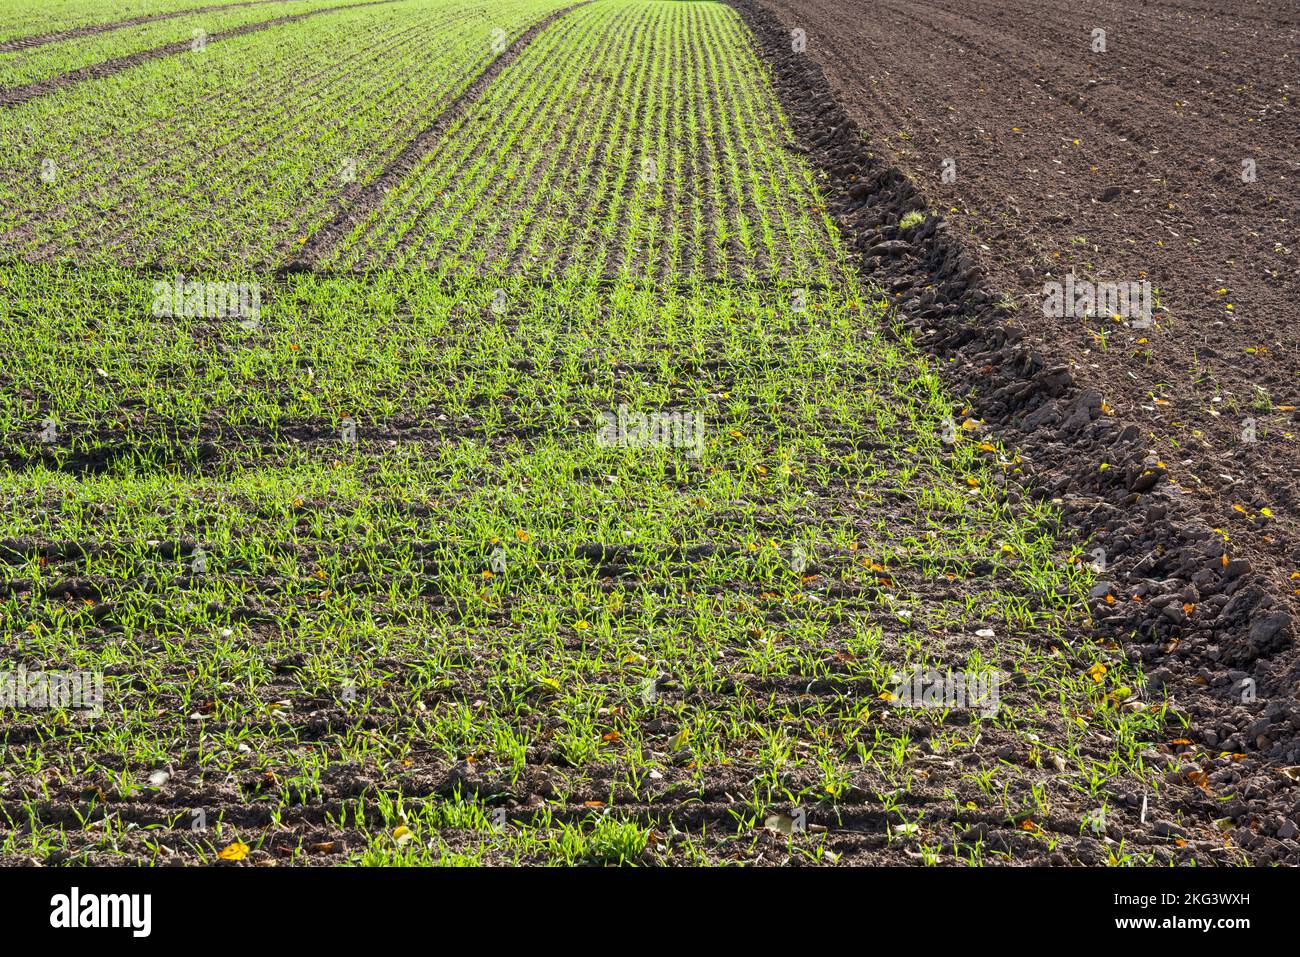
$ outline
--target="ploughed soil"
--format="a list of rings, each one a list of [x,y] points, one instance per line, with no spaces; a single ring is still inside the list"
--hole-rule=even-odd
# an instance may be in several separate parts
[[[1059,503],[1077,532],[1098,548],[1104,574],[1094,595],[1096,627],[1123,647],[1192,719],[1189,734],[1207,777],[1191,773],[1223,809],[1222,829],[1259,860],[1300,859],[1295,827],[1300,718],[1293,622],[1300,593],[1300,342],[1296,318],[1300,138],[1292,107],[1300,10],[1219,0],[1141,4],[955,0],[733,0],[763,46],[800,150],[822,169],[829,210],[861,255],[863,271],[893,297],[902,331],[940,359],[951,387],[969,398],[988,425],[1025,451],[1027,480],[1038,493]],[[1156,300],[1150,324],[1108,316],[1045,316],[1045,287],[1070,275],[1078,282],[1150,282]]]

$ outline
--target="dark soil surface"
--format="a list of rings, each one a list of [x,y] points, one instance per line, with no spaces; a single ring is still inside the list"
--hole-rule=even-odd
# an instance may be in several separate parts
[[[1058,11],[1029,5],[777,2],[771,8],[737,0],[768,58],[797,137],[823,171],[831,212],[862,255],[863,271],[893,295],[905,333],[941,360],[952,388],[970,397],[988,425],[1025,451],[1027,477],[1038,494],[1060,501],[1078,532],[1104,551],[1106,578],[1094,593],[1096,625],[1146,664],[1150,677],[1191,718],[1195,782],[1216,798],[1239,843],[1257,862],[1300,859],[1293,833],[1297,798],[1291,777],[1300,758],[1292,620],[1300,558],[1296,534],[1297,340],[1294,303],[1296,129],[1286,121],[1296,16],[1253,9],[1230,15],[1160,4],[1129,13],[1110,3]],[[1067,274],[1094,281],[1150,281],[1160,297],[1153,328],[1136,329],[1108,319],[1043,317],[1043,285]],[[1093,27],[1107,30],[1107,53],[1090,52]],[[956,159],[957,181],[942,183],[943,160]],[[1256,181],[1241,181],[1246,158],[1256,160]],[[794,51],[794,29],[806,31],[807,52]],[[922,213],[919,225],[899,226],[907,213]],[[1213,767],[1225,753],[1233,755],[1227,770]]]
[[[1142,442],[1167,464],[1169,477],[1276,589],[1294,595],[1300,564],[1300,394],[1299,267],[1300,136],[1292,101],[1300,46],[1300,8],[1293,3],[1180,2],[1133,5],[1094,0],[1077,3],[873,0],[767,0],[788,27],[806,31],[807,49],[876,152],[907,175],[960,238],[995,293],[1017,307],[1011,314],[1036,348],[1097,390],[1118,419],[1142,429]],[[1096,281],[1150,281],[1164,306],[1151,330],[1119,326],[1111,320],[1044,317],[1043,286],[1069,273]],[[1091,52],[1093,29],[1106,30],[1106,53]],[[1243,160],[1255,160],[1256,181],[1242,182]],[[944,183],[944,159],[955,159],[956,181]],[[1255,420],[1255,442],[1245,440],[1247,418]]]

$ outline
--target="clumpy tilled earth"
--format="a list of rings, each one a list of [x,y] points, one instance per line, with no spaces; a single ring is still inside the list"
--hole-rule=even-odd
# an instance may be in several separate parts
[[[1300,425],[1295,294],[1297,131],[1290,120],[1297,16],[1261,5],[1161,3],[1134,10],[1112,2],[1058,5],[765,0],[739,3],[775,63],[783,100],[828,180],[836,219],[862,254],[865,272],[885,285],[914,342],[943,359],[944,380],[970,399],[999,434],[1023,450],[1034,493],[1063,504],[1070,522],[1108,562],[1091,596],[1098,626],[1148,667],[1151,687],[1164,688],[1193,718],[1185,754],[1206,775],[1192,777],[1220,801],[1222,829],[1266,859],[1295,860],[1300,669],[1293,645],[1300,565],[1296,522]],[[1042,285],[1068,274],[1091,280],[1149,279],[1158,294],[1152,329],[1104,318],[1045,318]],[[1107,52],[1090,52],[1092,28],[1107,29]],[[793,52],[790,30],[806,32],[806,53]],[[1240,179],[1245,158],[1255,159],[1256,180]],[[955,159],[956,181],[944,181],[944,160]]]

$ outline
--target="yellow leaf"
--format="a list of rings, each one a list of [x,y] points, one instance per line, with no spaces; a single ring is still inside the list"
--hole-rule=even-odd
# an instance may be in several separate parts
[[[248,855],[250,851],[250,847],[240,841],[236,840],[219,852],[219,858],[224,860],[235,861],[240,861],[245,859]]]

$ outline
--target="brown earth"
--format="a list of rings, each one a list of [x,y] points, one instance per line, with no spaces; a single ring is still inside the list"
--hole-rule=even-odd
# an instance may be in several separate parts
[[[141,15],[122,20],[75,27],[59,31],[18,37],[0,41],[0,53],[29,49],[58,42],[106,33],[147,23],[187,16],[236,8],[282,2],[288,0],[243,0],[235,2]]]
[[[1300,132],[1292,102],[1300,59],[1300,4],[1209,0],[1129,4],[1103,0],[1036,2],[1029,0],[763,0],[789,28],[807,32],[807,51],[823,68],[832,90],[883,156],[907,175],[946,218],[1037,349],[1097,389],[1118,418],[1141,428],[1145,443],[1168,467],[1169,476],[1279,592],[1294,596],[1300,563],[1300,337],[1297,330],[1300,232]],[[1150,281],[1161,305],[1153,329],[1131,328],[1107,319],[1045,318],[1043,286],[1068,274],[1095,281]],[[1106,30],[1106,52],[1092,52],[1094,28]],[[1254,159],[1256,181],[1243,182],[1243,161]],[[944,159],[955,160],[956,182],[944,182]]]

